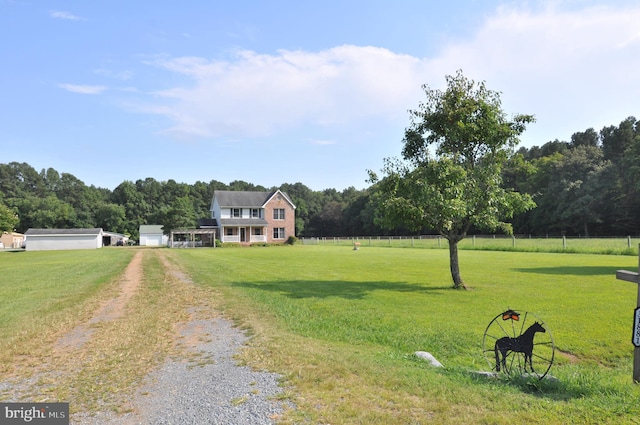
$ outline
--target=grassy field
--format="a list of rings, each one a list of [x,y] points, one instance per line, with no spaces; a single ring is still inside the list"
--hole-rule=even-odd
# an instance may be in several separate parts
[[[47,360],[62,372],[79,366],[83,371],[60,381],[49,397],[91,407],[112,393],[114,406],[150,367],[171,351],[165,342],[172,323],[182,319],[187,305],[205,299],[255,336],[241,355],[243,362],[282,374],[287,396],[298,407],[284,419],[289,423],[376,424],[449,423],[507,424],[520,423],[640,423],[639,386],[632,383],[632,357],[631,330],[637,292],[636,284],[615,280],[616,269],[637,270],[638,260],[636,256],[469,250],[460,251],[461,272],[471,291],[452,291],[446,249],[393,249],[363,245],[357,252],[349,246],[325,245],[236,249],[144,249],[144,280],[130,307],[131,324],[121,320],[95,329],[94,341],[73,354],[73,368],[67,359]],[[113,282],[138,250],[104,249],[92,251],[0,253],[3,276],[0,287],[0,378],[20,369],[27,356],[47,356],[46,343],[87,316],[99,298],[113,291]],[[484,378],[474,372],[490,369],[482,351],[482,337],[488,322],[507,308],[529,311],[540,317],[551,331],[556,345],[556,361],[550,372],[558,381]],[[160,256],[184,268],[203,291],[177,284],[163,267]],[[446,368],[435,369],[413,356],[415,351],[430,351]]]
[[[133,251],[121,250],[101,250],[98,256],[95,251],[10,252],[0,252],[0,269],[2,273],[0,280],[0,357],[0,365],[9,366],[4,356],[14,355],[17,350],[30,350],[23,344],[16,345],[16,341],[40,340],[44,335],[53,333],[58,328],[84,313],[82,309],[91,297],[96,295],[101,289],[122,272],[131,259]]]
[[[632,359],[631,328],[637,290],[634,284],[615,280],[616,269],[637,269],[637,258],[625,256],[474,251],[461,251],[460,256],[463,277],[473,289],[469,291],[451,290],[446,250],[389,249],[363,247],[358,251],[338,246],[297,246],[293,247],[171,251],[201,285],[210,285],[221,293],[228,314],[252,329],[256,337],[243,357],[248,363],[283,373],[298,409],[290,418],[292,423],[505,423],[638,423],[640,390],[632,382]],[[556,361],[550,373],[560,381],[530,381],[514,379],[486,379],[472,372],[490,369],[481,350],[483,332],[490,320],[507,308],[529,311],[544,319],[556,342]],[[446,368],[433,369],[412,355],[416,351],[430,351]]]

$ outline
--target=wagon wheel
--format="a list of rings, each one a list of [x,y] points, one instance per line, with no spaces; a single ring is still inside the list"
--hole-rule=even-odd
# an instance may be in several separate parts
[[[509,309],[495,317],[488,325],[483,336],[483,353],[492,371],[500,371],[512,376],[520,376],[528,374],[532,374],[540,379],[544,378],[553,364],[555,347],[552,335],[547,325],[532,313],[524,311],[516,311]],[[524,352],[518,351],[518,343],[515,339],[522,336],[536,322],[544,327],[545,332],[538,332],[534,334],[530,361],[525,361],[527,356]],[[498,348],[503,348],[506,355],[503,359],[503,352]]]

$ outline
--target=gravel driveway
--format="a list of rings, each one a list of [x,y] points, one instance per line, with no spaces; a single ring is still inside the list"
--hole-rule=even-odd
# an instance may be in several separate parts
[[[168,359],[148,376],[129,402],[129,413],[119,414],[110,411],[86,413],[77,413],[71,417],[71,423],[85,425],[126,424],[178,424],[183,425],[198,424],[251,425],[274,424],[289,403],[277,400],[277,395],[284,390],[278,385],[279,375],[271,373],[256,371],[247,366],[239,366],[233,356],[242,348],[248,338],[228,320],[214,315],[203,306],[191,306],[188,312],[191,319],[179,326],[175,342],[181,354]],[[192,285],[191,280],[183,272],[167,261],[164,255],[159,256],[164,266],[180,284]]]
[[[211,309],[204,296],[185,306],[187,318],[175,325],[168,357],[144,377],[141,383],[131,390],[130,396],[120,393],[122,400],[117,401],[118,412],[114,411],[113,401],[96,401],[100,407],[91,411],[81,411],[71,414],[70,423],[85,425],[126,424],[174,424],[178,425],[201,424],[252,425],[273,424],[291,404],[277,398],[284,389],[278,386],[279,375],[257,371],[249,367],[238,365],[234,357],[247,341],[247,336],[230,322]],[[166,254],[160,251],[139,251],[135,255],[120,279],[117,293],[113,297],[102,300],[90,319],[65,333],[53,344],[50,357],[46,357],[26,374],[19,373],[21,365],[16,362],[17,373],[9,379],[0,380],[0,400],[18,402],[46,399],[61,377],[70,377],[67,383],[82,372],[91,359],[103,355],[99,348],[88,348],[89,343],[101,329],[105,329],[119,321],[136,320],[128,317],[127,308],[143,283],[143,256],[156,255],[162,263],[172,285],[190,291],[193,285],[189,277],[166,259]]]
[[[79,414],[72,417],[71,423],[92,425],[109,424],[218,424],[250,425],[273,424],[285,408],[284,403],[273,398],[283,390],[278,385],[278,374],[254,371],[250,367],[238,366],[233,357],[246,341],[247,337],[227,320],[219,318],[193,320],[183,326],[180,332],[181,343],[189,354],[184,358],[166,361],[161,367],[150,374],[131,400],[132,412],[121,415],[110,412],[99,412],[93,415]]]

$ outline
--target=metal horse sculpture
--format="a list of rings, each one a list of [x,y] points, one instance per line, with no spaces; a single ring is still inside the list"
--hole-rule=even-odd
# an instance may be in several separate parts
[[[532,373],[534,372],[532,364],[533,340],[536,332],[547,332],[540,323],[536,322],[523,333],[519,336],[514,338],[508,337],[504,337],[497,340],[494,348],[496,364],[496,371],[500,372],[501,366],[506,369],[506,358],[509,351],[515,352],[524,353],[524,368],[526,372],[527,362]],[[502,357],[500,360],[500,354]]]

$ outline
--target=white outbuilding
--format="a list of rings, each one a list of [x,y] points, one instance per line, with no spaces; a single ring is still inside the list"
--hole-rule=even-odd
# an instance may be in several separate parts
[[[139,229],[139,233],[140,237],[139,244],[141,246],[167,246],[168,242],[168,236],[163,233],[162,225],[140,225]]]
[[[51,250],[95,249],[102,247],[103,230],[100,228],[74,229],[38,229],[30,228],[25,233],[25,249],[28,251]]]

